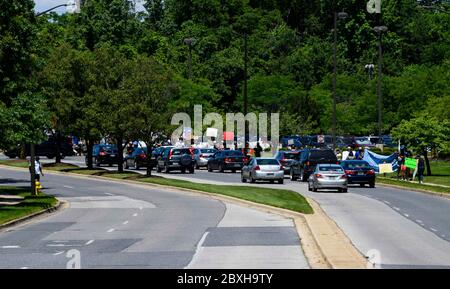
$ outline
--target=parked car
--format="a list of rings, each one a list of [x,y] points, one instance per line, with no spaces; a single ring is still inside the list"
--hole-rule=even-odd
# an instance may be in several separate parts
[[[361,188],[367,183],[371,188],[375,188],[375,173],[374,169],[370,166],[368,162],[359,160],[348,160],[340,162],[342,166],[348,179],[348,184],[360,184]]]
[[[55,137],[49,137],[49,139],[35,146],[35,156],[44,156],[50,159],[54,159],[57,154],[57,142]],[[67,156],[72,156],[75,154],[73,148],[72,139],[69,137],[62,137],[59,141],[59,149],[62,160]],[[22,146],[20,145],[5,151],[4,154],[10,158],[15,158],[20,155],[20,151],[22,150]],[[26,156],[30,156],[30,145],[25,145],[25,152]]]
[[[244,184],[247,180],[253,183],[259,180],[267,180],[273,183],[277,180],[279,184],[284,184],[284,168],[277,159],[263,158],[253,158],[249,163],[242,168],[241,175],[241,180]]]
[[[340,192],[346,193],[348,190],[348,180],[343,168],[339,165],[333,164],[318,164],[313,172],[308,179],[308,190],[316,192],[320,189],[336,189]]]
[[[194,167],[195,163],[190,148],[178,148],[168,147],[164,149],[162,154],[157,161],[157,171],[160,172],[164,170],[165,173],[169,173],[174,170],[179,170],[183,173],[186,173],[188,170],[190,174],[194,173]]]
[[[117,145],[100,144],[98,144],[93,146],[93,154],[92,156],[94,165],[99,166],[103,164],[107,164],[107,165],[111,166],[115,164],[117,165],[119,161]],[[88,163],[88,157],[86,154],[85,160],[86,166]]]
[[[311,174],[314,170],[317,164],[339,164],[336,156],[332,149],[306,149],[302,151],[302,152],[298,161],[295,161],[291,166],[290,173],[290,177],[293,182],[300,178],[304,182],[306,182]]]
[[[279,161],[284,168],[285,175],[290,173],[291,166],[294,162],[299,160],[300,155],[301,151],[278,151],[274,158]]]
[[[233,150],[226,151],[219,151],[214,154],[208,161],[207,166],[209,172],[213,172],[213,170],[218,170],[223,173],[225,170],[231,170],[234,174],[237,170],[241,170],[244,165],[248,160],[241,151]]]
[[[207,167],[208,160],[218,151],[215,149],[210,149],[200,148],[196,148],[198,149],[193,149],[195,164],[196,169],[200,169],[202,167]]]
[[[151,168],[152,167],[156,164],[151,162],[148,162],[147,155],[147,148],[134,148],[131,153],[124,157],[124,166],[127,170],[131,167],[132,167],[137,170],[138,170],[142,167],[146,167],[150,164]]]

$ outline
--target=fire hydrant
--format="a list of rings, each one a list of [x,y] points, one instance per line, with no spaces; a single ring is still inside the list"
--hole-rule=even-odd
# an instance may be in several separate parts
[[[36,190],[36,195],[39,195],[41,193],[42,187],[41,183],[38,181],[36,181],[36,186],[35,184]]]

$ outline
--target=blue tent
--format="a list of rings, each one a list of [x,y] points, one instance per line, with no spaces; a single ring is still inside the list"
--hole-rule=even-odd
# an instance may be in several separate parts
[[[379,169],[378,165],[380,164],[387,163],[391,163],[393,168],[393,171],[397,171],[398,167],[398,163],[397,158],[398,157],[397,153],[395,153],[389,156],[380,155],[370,151],[370,150],[366,148],[364,154],[363,160],[369,163],[374,169],[376,173],[379,173]]]

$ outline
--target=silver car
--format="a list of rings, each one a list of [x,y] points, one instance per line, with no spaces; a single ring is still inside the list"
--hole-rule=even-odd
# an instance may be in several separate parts
[[[316,192],[320,189],[336,189],[340,192],[346,193],[348,190],[348,182],[347,177],[344,170],[341,166],[332,164],[318,164],[308,180],[308,190]]]
[[[208,160],[218,151],[215,149],[210,149],[198,148],[193,150],[194,157],[195,159],[195,163],[196,169],[200,169],[202,167],[207,167]]]
[[[278,160],[271,158],[253,158],[247,165],[242,168],[241,176],[241,180],[244,184],[247,180],[254,184],[258,180],[267,180],[273,183],[277,180],[279,184],[284,184],[284,169]]]

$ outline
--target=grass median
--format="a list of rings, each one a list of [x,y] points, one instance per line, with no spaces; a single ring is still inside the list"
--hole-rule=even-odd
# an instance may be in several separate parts
[[[414,183],[390,178],[378,177],[377,182],[381,184],[391,185],[417,190],[427,191],[437,193],[446,194],[450,194],[450,188],[449,188],[438,186],[423,184]]]
[[[4,186],[0,186],[0,195],[9,195],[20,196],[24,198],[19,204],[14,205],[0,206],[0,225],[4,224],[11,221],[27,216],[52,207],[56,205],[57,201],[54,197],[43,194],[41,194],[38,196],[32,196],[29,188],[15,187]]]
[[[101,176],[115,179],[132,180],[141,182],[175,187],[200,191],[215,194],[228,196],[266,205],[272,206],[306,214],[312,214],[313,210],[307,201],[302,195],[290,190],[264,188],[253,186],[238,186],[216,185],[203,184],[180,180],[157,177],[148,177],[132,172],[127,172],[121,173],[99,169],[87,170],[89,169],[81,168],[70,164],[62,163],[60,164],[44,164],[44,171],[56,171],[72,173],[84,175],[90,175]],[[24,167],[27,161],[9,160],[0,162],[0,164],[9,165],[17,167]]]

